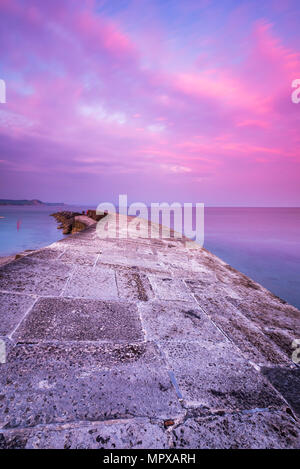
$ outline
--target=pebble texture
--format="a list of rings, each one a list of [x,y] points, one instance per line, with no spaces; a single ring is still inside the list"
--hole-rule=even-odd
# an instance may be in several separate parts
[[[299,448],[300,389],[299,366],[292,361],[292,342],[299,337],[300,312],[204,249],[192,243],[187,246],[183,239],[152,239],[147,237],[148,225],[141,220],[139,226],[131,221],[130,238],[124,237],[125,218],[122,225],[122,239],[115,239],[113,217],[107,216],[106,238],[99,237],[95,225],[82,232],[0,267],[0,340],[6,344],[6,363],[0,363],[0,448],[295,448]]]

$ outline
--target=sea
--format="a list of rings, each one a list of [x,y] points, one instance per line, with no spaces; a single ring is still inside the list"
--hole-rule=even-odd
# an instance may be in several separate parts
[[[278,296],[300,309],[300,208],[266,208],[206,207],[204,213],[204,247],[235,268],[261,284]],[[60,207],[46,206],[0,206],[0,256],[5,256],[17,253],[27,249],[36,249],[50,244],[64,237],[61,231],[57,229],[57,222],[50,214],[61,210],[82,211],[94,207],[67,205]]]

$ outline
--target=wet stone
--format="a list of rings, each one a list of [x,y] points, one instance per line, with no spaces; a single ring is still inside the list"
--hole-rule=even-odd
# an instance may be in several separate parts
[[[168,375],[160,358],[152,344],[131,344],[125,345],[72,343],[70,344],[55,344],[17,345],[8,354],[7,363],[1,365],[0,384],[1,393],[0,408],[0,428],[30,427],[41,424],[94,421],[136,417],[148,417],[164,419],[181,414],[181,409]]]
[[[102,340],[115,342],[122,341],[138,341],[143,340],[143,336],[141,324],[136,305],[132,303],[124,303],[83,299],[51,298],[43,298],[38,300],[29,314],[14,334],[14,340],[22,342],[47,341],[93,341]]]

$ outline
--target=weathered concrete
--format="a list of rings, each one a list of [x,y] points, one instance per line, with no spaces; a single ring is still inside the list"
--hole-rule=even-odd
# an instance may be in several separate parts
[[[0,420],[2,428],[30,427],[41,424],[59,423],[79,421],[93,421],[144,416],[163,419],[180,414],[181,408],[163,362],[154,345],[150,343],[123,345],[80,343],[71,343],[55,344],[17,345],[8,353],[7,363],[1,365],[0,381],[2,392],[0,403]]]
[[[123,342],[140,341],[144,339],[140,320],[138,314],[136,305],[133,303],[105,302],[99,302],[94,300],[55,298],[40,298],[12,337],[18,342],[61,341],[101,341]]]
[[[82,232],[0,267],[0,339],[6,342],[7,354],[6,364],[0,364],[0,448],[299,448],[300,387],[299,378],[300,367],[292,362],[292,341],[300,337],[300,312],[205,250],[193,245],[194,249],[187,249],[183,239],[147,239],[148,226],[141,220],[139,234],[144,237],[133,239],[114,239],[109,228],[107,239],[98,239],[94,225]],[[163,425],[169,419],[172,425]]]
[[[9,335],[21,321],[25,314],[35,301],[35,297],[20,294],[6,293],[0,293],[0,336]]]
[[[175,448],[198,448],[205,449],[209,448],[226,449],[269,449],[299,448],[300,443],[299,438],[299,429],[296,422],[286,413],[278,411],[267,411],[263,412],[259,411],[252,413],[237,413],[211,416],[204,418],[190,418],[176,428],[173,432]]]
[[[141,449],[146,449],[150,448],[159,449],[169,449],[168,436],[160,420],[154,421],[143,418],[136,418],[138,419],[116,420],[99,422],[66,424],[62,425],[48,425],[16,430],[7,430],[0,433],[0,449],[4,448],[33,449],[50,449],[54,448],[63,449],[114,449],[118,448]]]

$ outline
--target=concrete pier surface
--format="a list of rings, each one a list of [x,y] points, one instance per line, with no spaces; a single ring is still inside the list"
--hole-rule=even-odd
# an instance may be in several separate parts
[[[294,340],[300,338],[300,312],[204,249],[189,245],[180,239],[148,239],[145,226],[141,222],[138,238],[99,239],[94,223],[88,229],[25,256],[0,268],[0,345],[6,348],[6,361],[0,364],[0,448],[286,448],[299,448],[300,390],[300,367],[292,358]]]

